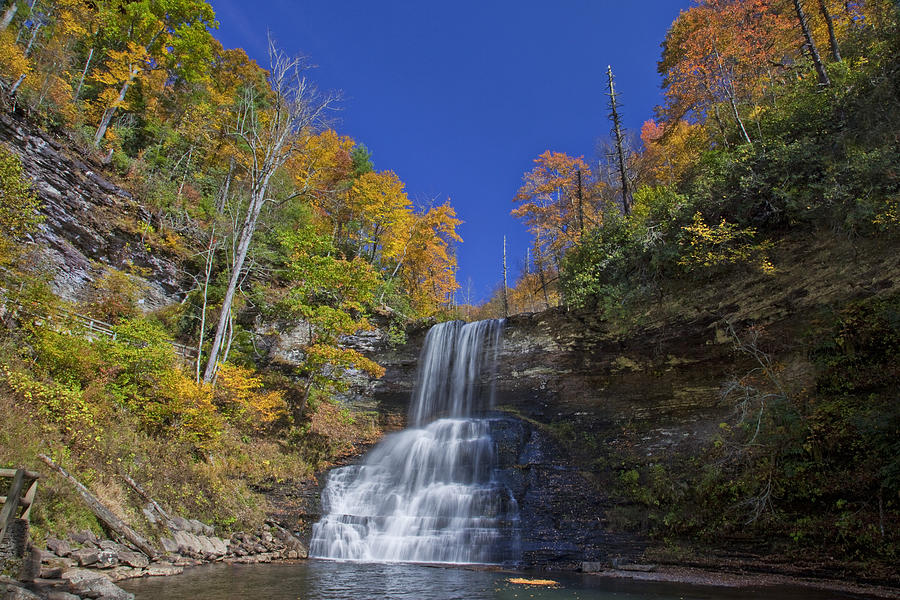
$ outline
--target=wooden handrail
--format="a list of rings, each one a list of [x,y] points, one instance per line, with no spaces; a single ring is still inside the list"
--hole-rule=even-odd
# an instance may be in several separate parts
[[[101,334],[116,340],[118,336],[114,325],[95,318],[59,307],[52,308],[43,306],[49,314],[41,314],[29,311],[28,306],[17,300],[12,299],[0,288],[0,300],[4,303],[8,302],[15,305],[23,313],[37,318],[51,319],[55,316],[63,316],[88,327],[89,331]],[[191,359],[196,357],[197,348],[171,341],[169,343],[181,356]]]
[[[37,484],[40,474],[22,469],[16,469],[2,468],[0,472],[0,477],[12,478],[12,482],[6,496],[0,498],[3,504],[0,514],[0,541],[4,538],[9,525],[14,520],[18,518],[29,520],[31,508],[35,499]],[[25,507],[21,517],[17,515],[19,507]],[[31,482],[24,494],[22,494],[25,484]]]

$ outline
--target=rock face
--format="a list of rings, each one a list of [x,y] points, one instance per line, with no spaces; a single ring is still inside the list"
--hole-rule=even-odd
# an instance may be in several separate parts
[[[721,397],[724,383],[755,368],[751,358],[738,350],[726,324],[741,332],[750,324],[765,328],[765,350],[788,369],[797,369],[799,383],[811,367],[800,341],[812,321],[830,308],[860,297],[894,293],[900,288],[900,255],[887,256],[876,247],[836,247],[805,238],[784,251],[777,276],[750,275],[682,290],[677,299],[650,306],[630,324],[606,322],[597,313],[554,310],[510,317],[506,323],[495,385],[496,406],[506,417],[498,420],[495,434],[503,464],[500,475],[514,493],[520,509],[524,566],[576,569],[584,562],[622,565],[638,557],[647,543],[617,519],[623,502],[619,472],[625,457],[668,467],[708,446],[735,407]],[[378,409],[405,414],[414,382],[417,358],[427,327],[409,331],[406,346],[376,350],[371,356],[388,370],[373,387],[373,400]],[[739,541],[727,541],[728,551],[742,552]]]
[[[90,284],[108,267],[128,272],[141,271],[145,276],[134,278],[146,288],[145,306],[149,309],[173,303],[182,287],[175,257],[163,250],[151,247],[141,232],[141,224],[150,224],[152,220],[149,212],[138,204],[129,193],[101,174],[101,166],[84,157],[78,157],[48,134],[4,112],[0,117],[0,137],[9,149],[20,156],[26,173],[34,182],[34,188],[43,204],[42,213],[45,217],[35,241],[40,248],[42,263],[49,267],[56,293],[68,300],[83,299]]]

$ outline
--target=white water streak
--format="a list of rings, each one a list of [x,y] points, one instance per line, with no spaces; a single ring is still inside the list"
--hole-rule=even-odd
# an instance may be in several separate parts
[[[310,553],[314,557],[364,561],[451,563],[496,563],[515,559],[513,533],[516,528],[517,506],[508,489],[493,479],[497,463],[495,444],[490,435],[490,422],[482,414],[492,406],[492,384],[503,321],[483,321],[470,324],[453,322],[436,325],[428,332],[420,358],[418,379],[410,412],[411,428],[387,437],[358,465],[336,469],[330,473],[322,498],[325,517],[314,525]]]

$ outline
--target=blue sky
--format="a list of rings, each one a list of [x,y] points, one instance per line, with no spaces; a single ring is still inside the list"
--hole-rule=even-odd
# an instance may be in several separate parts
[[[605,66],[613,66],[626,127],[636,131],[660,101],[659,77],[655,71],[662,40],[670,24],[690,0],[480,0],[433,1],[429,0],[211,0],[221,26],[215,34],[226,47],[241,47],[265,66],[267,30],[289,54],[303,53],[318,67],[311,75],[321,89],[342,92],[341,109],[333,114],[336,130],[368,146],[377,170],[394,170],[407,185],[408,194],[418,205],[450,199],[464,223],[458,230],[465,241],[458,247],[460,285],[472,279],[474,300],[485,300],[501,279],[502,237],[507,235],[510,266],[519,269],[531,238],[520,222],[510,216],[512,200],[534,158],[547,149],[583,156],[593,163],[597,139],[609,134],[605,92]]]

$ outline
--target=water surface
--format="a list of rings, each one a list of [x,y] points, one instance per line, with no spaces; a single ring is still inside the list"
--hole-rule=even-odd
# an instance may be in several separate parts
[[[123,582],[121,586],[135,593],[137,600],[324,600],[349,599],[372,600],[402,599],[415,600],[556,600],[569,599],[592,600],[746,600],[763,598],[767,600],[823,600],[860,598],[849,594],[803,588],[777,587],[739,589],[610,579],[589,575],[552,573],[522,574],[409,564],[362,563],[310,560],[294,564],[238,565],[215,564],[189,569],[181,576],[142,579]],[[508,582],[511,577],[550,578],[560,582],[557,588],[527,586]]]

